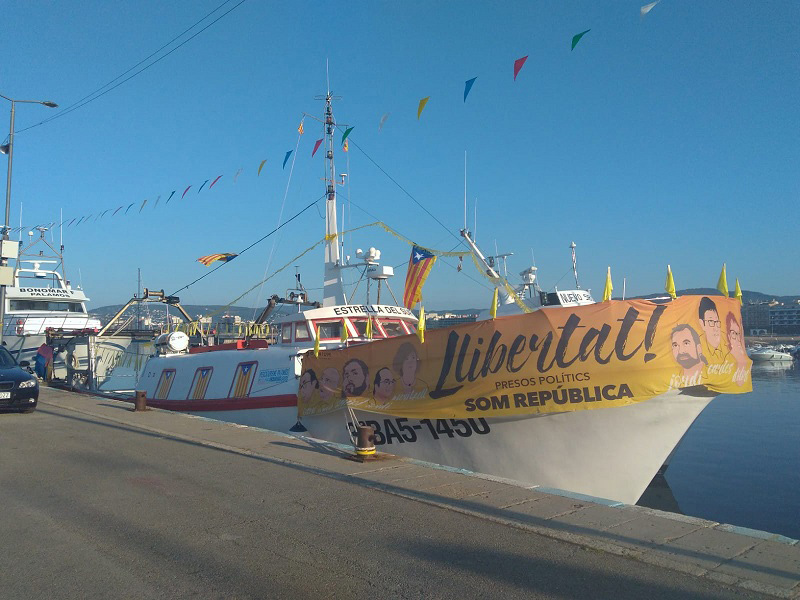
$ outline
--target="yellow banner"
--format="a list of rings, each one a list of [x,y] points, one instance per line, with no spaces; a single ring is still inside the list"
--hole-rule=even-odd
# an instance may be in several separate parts
[[[693,392],[740,393],[752,391],[751,362],[746,356],[739,301],[719,296],[685,296],[664,304],[643,300],[612,301],[577,307],[549,307],[528,313],[426,332],[424,345],[413,334],[336,350],[305,354],[298,393],[299,416],[327,413],[348,406],[362,410],[412,418],[459,418],[479,416],[507,416],[616,407],[643,401],[673,389],[694,388]]]

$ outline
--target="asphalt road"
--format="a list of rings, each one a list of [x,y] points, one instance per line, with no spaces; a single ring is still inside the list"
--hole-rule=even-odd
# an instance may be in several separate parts
[[[41,403],[39,409],[31,415],[0,414],[0,598],[19,600],[50,598],[349,598],[584,598],[759,598],[763,596],[626,558],[551,539],[506,525],[314,474],[300,468],[162,435]]]

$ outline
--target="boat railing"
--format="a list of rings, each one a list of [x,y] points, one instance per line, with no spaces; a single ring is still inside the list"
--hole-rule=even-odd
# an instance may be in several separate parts
[[[21,314],[17,313],[7,317],[3,325],[3,335],[43,335],[49,330],[57,330],[72,331],[78,329],[85,329],[92,318],[87,315],[69,315],[59,316],[36,314]],[[83,322],[82,326],[76,326],[75,322]]]

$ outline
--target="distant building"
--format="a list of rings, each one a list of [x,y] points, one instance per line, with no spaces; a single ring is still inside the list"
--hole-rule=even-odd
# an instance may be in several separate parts
[[[769,302],[747,303],[742,308],[742,314],[743,326],[746,333],[751,335],[764,334],[793,334],[800,333],[800,300],[785,304],[773,300]]]
[[[433,312],[431,313],[426,313],[425,320],[426,328],[433,329],[448,327],[468,323],[472,323],[476,321],[478,316],[477,314],[471,314],[439,313]]]

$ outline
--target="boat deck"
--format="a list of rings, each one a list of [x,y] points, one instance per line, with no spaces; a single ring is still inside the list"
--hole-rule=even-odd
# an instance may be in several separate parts
[[[4,596],[22,599],[54,594],[61,597],[312,597],[532,597],[643,597],[656,592],[661,597],[800,597],[800,547],[796,540],[641,507],[596,502],[591,499],[389,456],[363,463],[351,459],[352,448],[159,410],[134,413],[126,402],[43,387],[37,412],[27,415],[0,415],[0,435],[7,453],[0,465],[0,494],[7,528],[0,541],[4,555],[18,557],[3,579]]]

